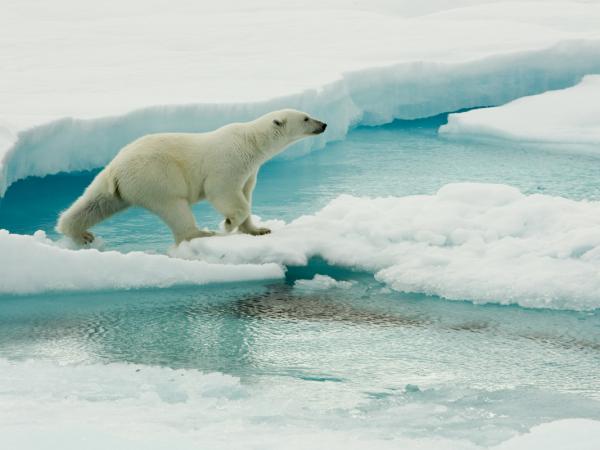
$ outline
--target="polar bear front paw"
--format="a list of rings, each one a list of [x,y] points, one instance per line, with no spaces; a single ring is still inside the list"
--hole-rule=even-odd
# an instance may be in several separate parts
[[[243,228],[240,227],[240,231],[246,234],[249,234],[255,236],[265,235],[271,233],[271,230],[267,228],[263,227]]]
[[[269,234],[271,233],[271,229],[263,227],[259,227],[254,230],[249,234],[256,235],[264,235]]]

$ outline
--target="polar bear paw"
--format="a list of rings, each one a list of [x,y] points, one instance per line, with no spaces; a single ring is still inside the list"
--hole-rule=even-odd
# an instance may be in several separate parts
[[[254,235],[264,235],[269,234],[271,233],[271,229],[263,227],[259,227],[249,232],[249,234]]]
[[[87,245],[92,243],[95,239],[95,237],[93,233],[86,231],[82,233],[80,240],[83,244]]]
[[[255,236],[259,236],[264,235],[271,233],[271,229],[263,227],[250,227],[240,226],[239,231],[243,233],[248,234]]]

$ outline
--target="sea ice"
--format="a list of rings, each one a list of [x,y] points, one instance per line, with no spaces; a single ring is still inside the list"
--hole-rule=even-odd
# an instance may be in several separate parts
[[[440,127],[440,133],[448,136],[481,139],[501,139],[517,141],[523,143],[552,144],[552,148],[582,149],[597,153],[600,149],[600,75],[588,75],[576,86],[565,89],[545,92],[541,94],[520,98],[502,106],[468,111],[449,115],[447,124]]]
[[[587,419],[562,419],[534,426],[529,433],[518,434],[502,417],[496,422],[487,417],[478,417],[479,407],[469,407],[477,392],[449,391],[449,398],[426,401],[416,399],[406,404],[380,401],[350,394],[347,388],[325,393],[323,383],[274,379],[244,385],[238,378],[224,374],[120,363],[65,365],[43,360],[11,361],[0,358],[0,431],[4,448],[24,450],[68,450],[117,448],[121,450],[196,449],[200,448],[236,450],[252,448],[279,450],[283,441],[286,449],[347,450],[386,449],[429,450],[511,450],[516,449],[539,450],[593,450],[600,436],[600,422]],[[438,435],[441,420],[452,421],[455,426],[464,428],[466,432],[455,436]],[[330,408],[309,400],[335,394],[338,399]],[[494,411],[494,402],[487,401],[486,412]],[[475,444],[482,442],[501,442],[492,446]]]
[[[311,257],[321,256],[329,263],[373,272],[376,278],[397,291],[422,293],[441,296],[448,299],[521,305],[527,307],[586,310],[600,307],[600,234],[600,202],[577,201],[544,195],[524,195],[515,188],[506,185],[466,183],[444,185],[435,195],[377,198],[359,198],[343,194],[316,214],[303,216],[286,225],[279,223],[266,223],[274,230],[271,235],[256,237],[238,234],[223,238],[204,238],[186,242],[170,250],[171,256],[230,264],[248,263],[261,264],[306,265]]]
[[[213,264],[200,261],[186,261],[162,255],[133,252],[125,254],[114,251],[101,252],[95,249],[72,250],[61,247],[46,237],[44,231],[39,231],[33,236],[12,234],[5,230],[0,230],[0,294],[14,293],[21,294],[51,291],[86,290],[151,287],[165,287],[180,284],[204,284],[218,282],[280,278],[284,275],[282,269],[278,264],[250,265],[235,265]]]
[[[30,2],[7,2],[0,17],[0,60],[5,61],[0,98],[0,197],[15,180],[65,171],[87,170],[105,165],[121,147],[143,134],[164,131],[206,131],[233,121],[249,120],[275,108],[293,107],[311,112],[329,123],[327,134],[290,148],[282,157],[293,157],[324,146],[327,141],[343,139],[349,129],[357,124],[378,125],[394,120],[420,118],[460,109],[503,104],[518,97],[573,85],[585,74],[600,72],[600,5],[576,3],[545,3],[543,8],[520,2],[467,7],[434,12],[443,6],[426,8],[434,14],[408,16],[396,2],[381,1],[354,12],[338,1],[322,2],[309,9],[300,4],[291,14],[289,6],[269,1],[267,10],[250,8],[238,2],[228,6],[170,2],[135,2],[127,7],[110,3],[97,10],[69,0],[61,0],[49,8]]]

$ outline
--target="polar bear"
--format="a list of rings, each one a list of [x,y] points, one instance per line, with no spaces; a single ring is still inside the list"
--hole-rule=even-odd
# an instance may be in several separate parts
[[[87,244],[95,239],[89,228],[106,218],[133,205],[144,207],[159,216],[170,228],[177,244],[185,240],[214,235],[214,232],[199,230],[190,206],[206,198],[225,218],[225,228],[229,233],[237,229],[244,234],[261,235],[269,233],[269,229],[256,227],[251,220],[252,195],[260,166],[294,142],[306,137],[323,133],[328,125],[300,111],[286,109],[268,113],[252,121],[226,125],[212,132],[200,133],[165,133],[146,135],[125,146],[116,156],[95,178],[82,195],[59,217],[56,230],[80,244]]]

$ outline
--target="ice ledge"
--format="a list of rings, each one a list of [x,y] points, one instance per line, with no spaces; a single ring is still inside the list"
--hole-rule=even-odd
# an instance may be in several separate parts
[[[231,104],[197,104],[148,107],[119,116],[90,119],[67,118],[17,132],[7,124],[0,124],[0,197],[14,181],[31,176],[41,176],[66,171],[86,170],[104,166],[127,143],[144,134],[165,131],[207,131],[230,122],[249,120],[267,111],[283,107],[303,109],[326,120],[329,125],[326,135],[297,144],[281,157],[292,158],[322,147],[329,141],[344,139],[349,129],[357,125],[380,125],[398,119],[414,119],[472,107],[500,105],[519,97],[574,85],[586,74],[600,72],[600,39],[583,40],[568,40],[544,49],[499,54],[463,62],[432,62],[422,61],[406,62],[387,67],[365,69],[344,74],[342,78],[321,88],[262,102]]]
[[[576,147],[579,151],[600,152],[600,75],[587,75],[580,83],[573,87],[521,98],[502,106],[476,110],[450,115],[447,124],[439,128],[440,133],[450,137],[480,140],[502,140],[517,141],[528,144],[538,144],[570,150]]]
[[[158,254],[151,254],[140,252],[122,253],[114,251],[99,251],[95,249],[70,250],[48,239],[43,231],[36,232],[33,236],[12,234],[5,230],[0,230],[0,265],[1,269],[0,284],[0,294],[28,294],[52,291],[77,291],[155,287],[167,287],[177,285],[202,285],[211,283],[273,279],[283,278],[284,274],[283,270],[278,264],[245,264],[239,265],[213,264],[201,261],[187,261]]]

